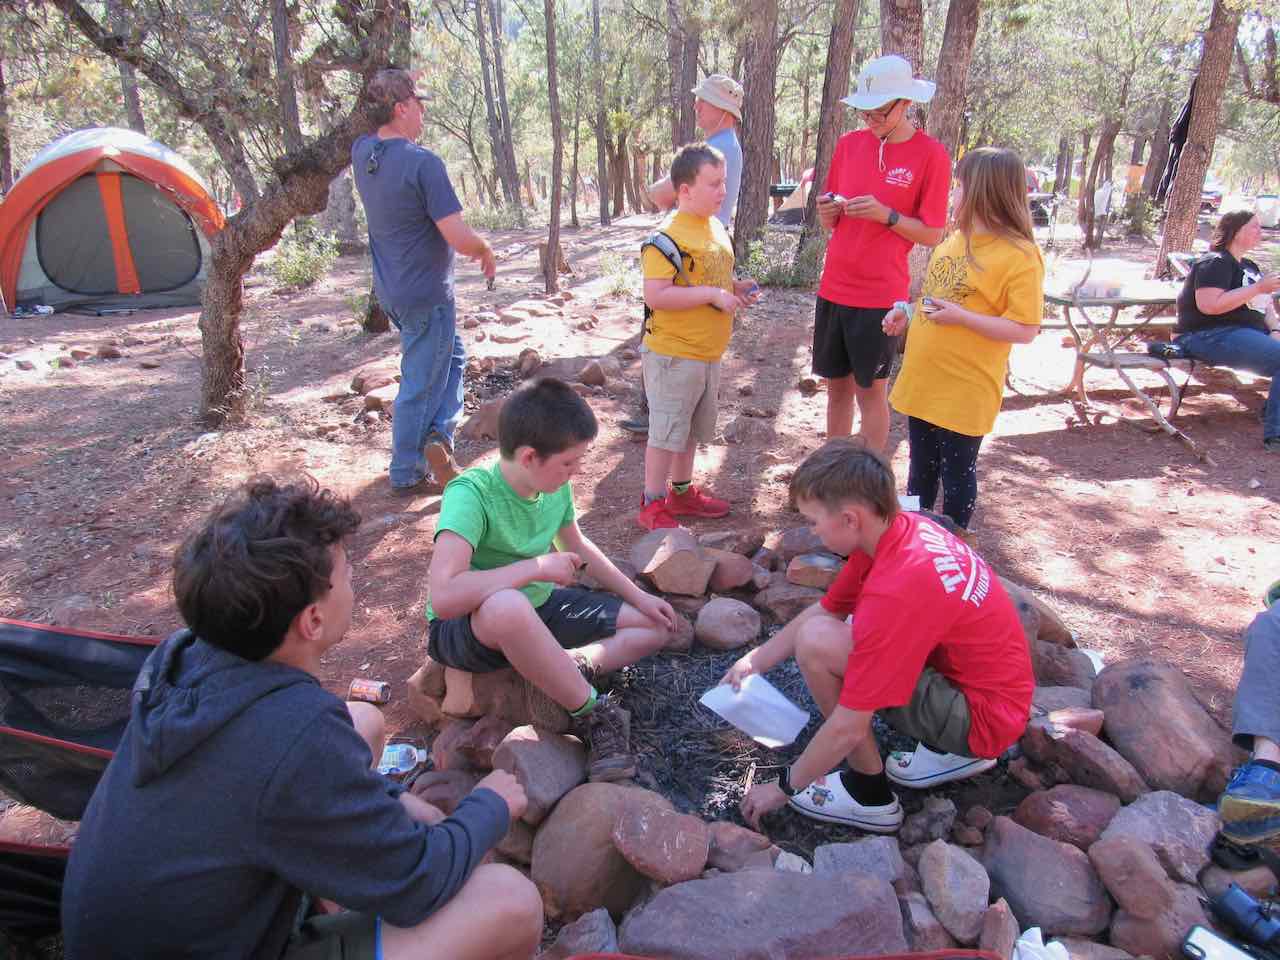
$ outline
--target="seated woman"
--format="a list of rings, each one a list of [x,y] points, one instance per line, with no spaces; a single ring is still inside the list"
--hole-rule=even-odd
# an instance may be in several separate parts
[[[1280,273],[1265,274],[1255,262],[1243,256],[1261,240],[1261,224],[1252,211],[1234,211],[1223,215],[1215,228],[1210,242],[1210,255],[1196,262],[1177,299],[1179,344],[1189,357],[1205,362],[1238,368],[1271,378],[1270,393],[1263,412],[1263,443],[1266,450],[1280,454],[1280,329],[1280,320],[1266,297],[1280,289]],[[1265,311],[1249,306],[1257,299]]]

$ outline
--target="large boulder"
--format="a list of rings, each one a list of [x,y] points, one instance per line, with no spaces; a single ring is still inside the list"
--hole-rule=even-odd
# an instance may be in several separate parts
[[[692,533],[683,528],[657,529],[644,536],[632,546],[630,560],[639,575],[648,581],[661,592],[700,597],[706,591],[717,562],[703,550]]]
[[[992,896],[1004,898],[1019,921],[1027,927],[1039,926],[1046,936],[1061,934],[1096,935],[1107,927],[1111,913],[1111,902],[1105,888],[1085,853],[1071,845],[1040,836],[1006,817],[996,817],[988,829],[981,857],[990,879]]]
[[[644,875],[665,885],[678,883],[698,877],[707,865],[709,850],[709,833],[707,824],[698,817],[643,805],[626,808],[615,824],[612,835],[615,846],[635,869]]]
[[[1097,842],[1089,849],[1088,855],[1103,882],[1120,908],[1137,917],[1151,920],[1170,909],[1174,899],[1174,883],[1150,846],[1132,836],[1119,835]]]
[[[751,584],[755,571],[755,566],[748,556],[736,552],[703,546],[704,553],[716,562],[709,581],[709,588],[714,592],[724,592]]]
[[[547,914],[554,918],[572,918],[603,906],[616,918],[620,918],[649,883],[619,852],[613,841],[613,828],[626,810],[637,805],[671,810],[670,802],[652,791],[600,782],[582,784],[562,798],[535,836],[532,854],[531,876],[540,891]]]
[[[694,628],[694,635],[699,644],[712,650],[719,651],[732,650],[749,643],[754,643],[759,637],[761,626],[761,615],[749,605],[739,600],[717,596],[704,605],[698,613]]]
[[[783,580],[773,580],[770,585],[756,594],[753,602],[756,607],[770,614],[779,624],[785,624],[823,597],[823,591],[813,588],[792,584]]]
[[[973,945],[978,939],[989,900],[990,881],[983,866],[963,849],[937,839],[925,847],[917,866],[924,894],[938,919],[952,936],[962,944]]]
[[[1196,887],[1185,884],[1175,884],[1172,904],[1168,910],[1153,918],[1140,918],[1122,909],[1117,911],[1112,923],[1109,938],[1112,945],[1133,955],[1151,957],[1157,960],[1178,960],[1182,957],[1181,944],[1189,929],[1195,925],[1209,925]]]
[[[1076,643],[1071,632],[1055,609],[1030,590],[1001,576],[1001,583],[1021,616],[1024,609],[1034,611],[1035,635],[1041,641],[1068,648],[1076,648]]]
[[[1047,718],[1032,719],[1019,742],[1026,756],[1041,766],[1060,768],[1071,782],[1118,796],[1123,802],[1131,802],[1149,789],[1132,764],[1106,743],[1088,732],[1057,724]]]
[[[620,931],[619,946],[623,953],[669,960],[773,960],[815,960],[836,956],[897,954],[907,950],[900,910],[891,886],[881,879],[850,874],[822,875],[763,870],[744,870],[667,887],[626,918]]]
[[[1110,665],[1099,675],[1093,690],[1093,705],[1105,713],[1105,735],[1119,753],[1126,757],[1154,790],[1170,790],[1203,802],[1213,802],[1222,792],[1233,768],[1244,756],[1231,743],[1230,734],[1211,717],[1195,697],[1185,676],[1176,667],[1143,657]]]
[[[1069,843],[1085,851],[1097,840],[1121,807],[1121,800],[1114,795],[1075,784],[1063,784],[1046,791],[1037,791],[1027,796],[1012,815],[1015,822],[1051,839]]]
[[[906,867],[896,838],[889,836],[865,837],[852,842],[824,844],[814,848],[813,867],[816,874],[851,872],[866,876],[875,876],[895,885],[905,877]]]
[[[1091,689],[1095,679],[1096,671],[1092,660],[1081,650],[1068,648],[1042,640],[1037,637],[1030,645],[1032,668],[1037,684],[1047,686],[1073,686],[1086,690]]]
[[[1149,844],[1170,876],[1189,884],[1195,883],[1200,872],[1209,862],[1208,849],[1221,823],[1215,811],[1170,791],[1157,791],[1144,795],[1118,812],[1101,835],[1102,840],[1123,836],[1129,836]]]
[[[1092,706],[1092,691],[1072,686],[1036,686],[1033,695],[1033,707],[1044,713],[1049,713],[1053,711],[1070,707],[1079,707],[1086,708]]]
[[[493,767],[511,772],[525,789],[529,801],[522,819],[534,827],[542,822],[565,794],[586,780],[586,749],[576,738],[549,732],[527,725],[511,730],[493,753]]]

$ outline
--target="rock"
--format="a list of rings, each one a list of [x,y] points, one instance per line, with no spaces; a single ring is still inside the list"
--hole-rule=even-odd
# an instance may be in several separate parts
[[[1200,871],[1209,861],[1208,849],[1220,825],[1216,812],[1170,791],[1156,791],[1142,796],[1118,812],[1104,831],[1100,841],[1123,835],[1131,836],[1150,845],[1170,875],[1187,883],[1195,883]]]
[[[496,440],[498,433],[498,419],[505,398],[500,397],[484,402],[462,425],[459,432],[463,438],[473,440],[489,439]]]
[[[1069,843],[1085,851],[1098,840],[1121,806],[1120,799],[1112,794],[1073,784],[1063,784],[1046,791],[1035,792],[1026,797],[1014,812],[1013,819],[1021,825],[1051,839]]]
[[[787,529],[780,534],[774,550],[783,565],[789,564],[792,559],[802,554],[827,552],[825,546],[811,527],[806,525]]]
[[[697,878],[707,865],[709,853],[709,832],[706,824],[698,817],[644,806],[632,806],[617,819],[612,834],[614,844],[631,865],[642,874],[664,885],[674,884]]]
[[[1203,802],[1214,802],[1224,788],[1233,768],[1244,756],[1231,743],[1230,734],[1211,717],[1195,697],[1184,675],[1173,666],[1144,658],[1115,663],[1104,669],[1093,689],[1093,705],[1105,713],[1105,735],[1118,752],[1130,761],[1153,790],[1170,790]]]
[[[1071,706],[1053,710],[1047,714],[1048,721],[1056,726],[1068,728],[1086,732],[1094,736],[1101,736],[1104,720],[1104,712],[1092,708]]]
[[[1004,577],[1000,577],[1000,581],[1022,618],[1024,607],[1034,611],[1035,635],[1040,641],[1067,648],[1076,648],[1076,643],[1072,634],[1057,612],[1029,589],[1011,581]]]
[[[786,579],[790,583],[819,589],[825,591],[835,579],[843,565],[843,561],[829,553],[807,553],[794,557],[787,566]]]
[[[91,597],[83,594],[72,594],[54,602],[46,615],[47,620],[51,625],[74,626],[83,620],[84,616],[96,610],[97,606]]]
[[[899,896],[899,902],[903,920],[904,932],[910,951],[916,953],[953,949],[956,945],[956,941],[932,911],[924,893],[910,892]]]
[[[762,547],[751,554],[751,558],[755,564],[769,571],[777,570],[784,566],[781,561],[777,553],[771,549],[766,547]]]
[[[157,360],[141,360],[138,365],[142,369],[147,369],[149,370],[161,368],[161,363]],[[18,361],[18,364],[21,368],[22,361]]]
[[[1175,885],[1149,845],[1131,836],[1120,835],[1096,842],[1087,853],[1104,884],[1121,909],[1138,918],[1153,919],[1168,911],[1174,905]]]
[[[80,347],[73,347],[68,351],[72,360],[79,362],[89,359],[93,356],[93,352],[87,349]]]
[[[446,815],[452,814],[458,805],[474,788],[480,777],[472,771],[460,769],[432,770],[424,772],[414,779],[409,792],[438,808]]]
[[[901,843],[911,845],[931,842],[946,837],[950,832],[957,816],[957,812],[954,802],[947,797],[931,794],[926,796],[921,810],[907,817],[899,831],[899,839]]]
[[[1093,735],[1077,730],[1057,726],[1043,717],[1029,722],[1020,744],[1027,757],[1044,767],[1055,763],[1063,769],[1072,782],[1118,796],[1123,802],[1131,802],[1148,790],[1147,786],[1133,766],[1112,748]]]
[[[515,722],[524,722],[525,683],[512,668],[479,674],[474,674],[452,668],[445,668],[445,693],[442,703],[443,712],[450,717],[478,718],[494,712]]]
[[[823,844],[815,848],[813,865],[815,874],[851,872],[866,876],[877,877],[896,885],[905,875],[906,867],[896,838],[887,836],[865,838],[851,842]]]
[[[990,881],[983,866],[967,852],[940,839],[929,844],[922,853],[917,867],[924,893],[936,917],[953,937],[962,944],[971,945],[977,942],[989,900]]]
[[[1027,758],[1024,756],[1015,758],[1009,762],[1007,770],[1011,778],[1030,791],[1043,790],[1052,785],[1052,780],[1048,781],[1038,772],[1029,768]]]
[[[772,435],[772,431],[768,424],[758,419],[745,415],[740,415],[733,418],[723,429],[723,435],[726,442],[741,445],[759,444],[768,440]]]
[[[360,394],[366,394],[372,391],[398,382],[400,378],[399,367],[399,359],[389,358],[363,367],[356,372],[350,384],[351,391]]]
[[[801,394],[805,396],[812,396],[817,393],[820,387],[820,383],[817,378],[810,376],[802,376],[797,383],[797,387]]]
[[[770,582],[768,587],[756,594],[753,602],[756,607],[770,614],[779,624],[785,624],[822,598],[824,591],[784,582]]]
[[[122,358],[123,354],[119,348],[110,344],[102,344],[96,349],[96,354],[99,359],[109,360]]]
[[[1200,903],[1198,889],[1184,884],[1175,884],[1172,906],[1158,917],[1150,919],[1139,918],[1124,910],[1119,910],[1113,919],[1109,936],[1112,945],[1133,955],[1152,957],[1158,960],[1177,960],[1182,957],[1180,945],[1188,930],[1196,924],[1207,926],[1209,922]]]
[[[469,770],[467,759],[457,751],[457,746],[476,721],[466,719],[449,719],[443,723],[431,746],[431,756],[434,769],[438,771],[461,770]]]
[[[1062,934],[1096,935],[1107,927],[1111,912],[1111,902],[1101,881],[1085,853],[1073,846],[1043,837],[1021,826],[1008,817],[995,817],[987,833],[981,857],[990,879],[992,895],[1004,898],[1020,923],[1028,927],[1039,926],[1046,936]]]
[[[513,729],[514,724],[509,720],[496,714],[488,714],[480,719],[457,743],[456,750],[474,768],[487,771],[493,769],[493,756],[495,751]]]
[[[1055,686],[1074,686],[1086,690],[1091,689],[1096,671],[1090,658],[1079,649],[1069,649],[1036,639],[1029,644],[1034,675],[1038,685]]]
[[[715,560],[706,556],[691,533],[683,528],[655,530],[643,537],[633,546],[630,559],[638,574],[648,580],[661,592],[697,596],[705,593],[715,566]]]
[[[14,364],[17,369],[23,371],[33,371],[36,365],[30,360],[23,358],[18,358],[14,360]],[[139,365],[147,369],[147,360]],[[160,366],[158,363],[154,363],[152,368]]]
[[[826,957],[901,953],[907,949],[901,914],[891,887],[882,880],[848,873],[822,877],[780,871],[746,870],[692,881],[663,890],[624,921],[619,935],[619,949],[627,954],[677,960],[777,960],[815,960]]]
[[[1061,944],[1066,948],[1069,960],[1133,960],[1132,956],[1125,951],[1087,939],[1074,937],[1061,937],[1053,941]]]
[[[745,529],[734,529],[701,534],[698,538],[699,543],[704,547],[719,550],[724,550],[750,557],[762,548],[765,538],[764,532],[758,526]]]
[[[744,397],[751,397],[754,393],[754,387],[750,384],[741,384],[738,388],[738,395]]]
[[[982,845],[985,838],[982,830],[961,822],[958,822],[952,826],[951,837],[954,842],[964,847],[976,847]]]
[[[511,822],[507,833],[494,849],[509,860],[527,866],[531,863],[532,855],[532,847],[535,834],[533,828],[523,820],[517,820]]]
[[[1077,707],[1092,708],[1092,693],[1079,687],[1069,686],[1037,686],[1033,694],[1033,706],[1041,708],[1045,714],[1053,711],[1069,707]]]
[[[751,588],[757,592],[768,588],[771,584],[775,575],[769,571],[753,562],[753,569],[751,583]]]
[[[704,548],[704,553],[716,562],[709,581],[709,588],[714,592],[725,592],[750,584],[754,573],[754,565],[748,557],[739,553],[713,548]]]
[[[393,383],[367,392],[364,397],[364,409],[371,411],[391,411],[399,389],[399,384]]]
[[[772,843],[768,837],[751,830],[726,821],[716,821],[708,824],[709,847],[707,866],[727,872],[733,872],[744,868],[754,856],[770,850]],[[772,856],[768,865],[772,868]]]
[[[731,598],[715,597],[699,611],[694,629],[695,638],[703,646],[716,651],[728,651],[759,639],[761,627],[760,614],[746,603]]]
[[[533,826],[541,824],[563,796],[586,780],[586,748],[576,739],[526,725],[513,729],[492,754],[493,767],[511,772],[524,788],[528,797],[528,804],[522,819]]]
[[[495,343],[503,345],[511,345],[516,344],[528,339],[531,332],[527,329],[517,329],[513,328],[506,331],[494,331],[488,334],[488,338]],[[476,336],[480,339],[481,330]]]
[[[432,665],[439,667],[438,677],[440,681],[441,693],[435,696],[429,692],[429,686],[434,683],[435,678],[429,674],[427,666],[422,667],[409,678],[406,689],[409,708],[422,722],[429,732],[436,730],[444,719],[442,707],[443,693],[443,668],[431,661]]]
[[[537,960],[567,960],[575,956],[617,953],[619,948],[616,927],[607,910],[600,908],[587,913],[561,928],[553,945],[537,955]]]
[[[985,831],[990,824],[993,818],[993,814],[987,807],[980,805],[974,805],[966,811],[963,818],[965,823],[979,830]]]
[[[547,914],[554,918],[573,918],[603,906],[616,918],[620,917],[645,888],[647,881],[622,855],[613,843],[612,834],[616,822],[631,805],[644,805],[670,810],[669,802],[651,791],[604,782],[582,784],[563,797],[536,833],[533,846],[531,876],[540,891]],[[683,889],[683,884],[671,889]]]
[[[579,373],[578,378],[580,382],[592,386],[605,386],[608,381],[602,364],[597,360],[589,360]]]
[[[521,351],[517,362],[517,366],[519,373],[522,378],[527,378],[531,376],[540,369],[543,363],[541,356],[534,348],[526,348]]]
[[[1002,960],[1010,960],[1017,940],[1020,934],[1018,922],[1006,900],[1000,898],[990,905],[984,914],[978,942],[978,949],[996,954]]]
[[[1200,876],[1200,883],[1206,894],[1211,898],[1219,896],[1233,882],[1256,899],[1275,899],[1280,892],[1280,884],[1275,873],[1263,864],[1246,870],[1230,871],[1211,863]]]
[[[410,678],[410,683],[418,688],[419,692],[430,697],[443,699],[446,690],[445,669],[444,665],[434,661],[429,655],[424,655],[423,666]]]
[[[677,595],[673,594],[666,598],[673,609],[690,617],[696,617],[699,611],[709,602],[710,598],[706,596],[692,597]]]

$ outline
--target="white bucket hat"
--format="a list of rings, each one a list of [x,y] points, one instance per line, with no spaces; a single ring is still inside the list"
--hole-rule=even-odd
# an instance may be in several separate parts
[[[929,102],[935,93],[936,85],[932,82],[913,78],[911,66],[907,60],[897,55],[889,55],[877,58],[864,65],[858,77],[856,92],[842,99],[842,103],[863,110],[873,110],[899,99],[906,99],[916,102]]]
[[[691,92],[697,97],[732,114],[740,123],[742,119],[741,110],[744,99],[744,91],[742,86],[728,75],[714,74],[703,78]]]

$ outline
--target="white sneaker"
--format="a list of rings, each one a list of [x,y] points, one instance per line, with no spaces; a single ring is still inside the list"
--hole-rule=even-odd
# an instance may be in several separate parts
[[[788,800],[789,806],[805,816],[821,821],[849,825],[865,831],[877,833],[894,833],[903,823],[903,812],[898,798],[894,795],[892,803],[883,805],[864,805],[857,802],[844,787],[839,772],[835,771],[818,779]]]
[[[893,752],[886,759],[885,764],[887,777],[896,785],[918,789],[922,789],[972,777],[996,766],[996,759],[977,758],[933,751],[921,743],[913,752]]]

